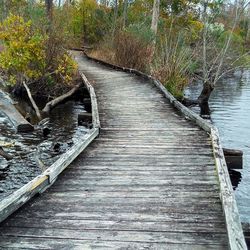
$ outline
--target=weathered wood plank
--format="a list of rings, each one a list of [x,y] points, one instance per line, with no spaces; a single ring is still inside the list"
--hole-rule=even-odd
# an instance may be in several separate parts
[[[134,73],[147,79],[152,81],[161,91],[166,97],[183,115],[187,116],[190,120],[194,121],[202,128],[207,132],[211,133],[214,155],[217,167],[217,173],[219,177],[221,192],[221,196],[226,222],[228,235],[229,245],[230,249],[247,249],[246,244],[244,238],[242,229],[237,208],[236,203],[232,189],[228,172],[226,167],[225,160],[219,140],[218,135],[215,128],[210,124],[199,116],[185,107],[174,98],[165,88],[160,82],[154,79],[150,76],[148,76],[139,71],[108,64],[100,60],[100,63],[118,70]],[[97,61],[99,60],[87,57],[92,60]]]
[[[218,199],[219,197],[219,191],[218,193],[210,191],[198,191],[194,190],[193,192],[186,190],[180,193],[181,192],[176,191],[168,192],[164,190],[159,191],[157,192],[153,191],[149,190],[131,191],[126,191],[128,192],[122,191],[107,191],[105,192],[89,190],[90,191],[81,191],[77,190],[66,192],[60,191],[50,194],[50,198],[51,197],[65,198],[69,196],[71,197],[84,198],[93,197],[98,198],[102,198],[104,197],[108,199],[111,198],[174,198],[191,198],[189,197],[197,198],[205,200],[207,198],[214,198]]]
[[[247,249],[246,242],[245,244],[244,236],[237,206],[231,183],[224,156],[217,129],[213,128],[211,132],[212,143],[214,152],[214,156],[216,164],[218,176],[220,183],[220,194],[226,222],[230,248],[233,249]]]
[[[48,208],[47,213],[45,209],[40,211],[36,210],[29,211],[22,207],[22,213],[17,213],[13,215],[13,219],[18,218],[22,219],[29,218],[54,219],[56,218],[64,220],[64,219],[79,220],[114,220],[129,221],[133,220],[144,221],[165,222],[169,222],[173,221],[175,222],[190,223],[188,222],[204,224],[209,223],[219,223],[223,224],[224,222],[223,214],[213,213],[200,214],[194,213],[175,213],[177,212],[169,213],[152,213],[148,211],[142,213],[134,211],[126,211],[128,212],[119,211],[116,213],[107,210],[104,214],[102,211],[66,211],[59,212]]]
[[[154,250],[163,249],[170,250],[174,249],[179,250],[207,250],[207,246],[199,244],[172,244],[168,243],[167,245],[164,243],[132,242],[114,241],[110,240],[105,242],[105,239],[90,240],[60,239],[43,238],[29,237],[7,237],[3,236],[0,245],[2,247],[5,249],[44,249],[48,250],[61,249],[96,249],[100,250],[115,249],[149,249]],[[213,244],[215,245],[210,245],[209,249],[224,250],[227,246],[223,244]]]
[[[90,129],[89,133],[85,134],[78,142],[65,153],[53,164],[44,172],[44,175],[49,176],[50,183],[52,183],[65,168],[87,147],[99,134],[99,128],[95,128],[91,130]]]
[[[92,111],[93,127],[96,128],[100,129],[99,113],[97,103],[96,95],[94,89],[86,77],[83,73],[80,73],[82,79],[85,85],[89,92],[91,100],[91,107]]]
[[[170,96],[168,101],[157,85],[153,85],[153,79],[135,70],[123,70],[139,75],[137,76],[99,66],[86,60],[78,52],[73,55],[79,63],[79,69],[93,82],[96,92],[95,102],[98,99],[100,120],[103,128],[98,139],[86,150],[81,154],[73,164],[62,173],[55,184],[41,196],[25,205],[21,210],[3,224],[1,230],[0,246],[19,247],[23,239],[28,248],[37,247],[46,248],[48,241],[59,249],[67,246],[107,249],[136,249],[140,248],[157,249],[208,249],[244,249],[244,241],[237,237],[242,244],[232,248],[234,243],[227,240],[236,236],[227,232],[228,223],[223,214],[222,203],[220,199],[220,188],[216,173],[213,142],[209,137],[212,127],[200,118],[192,115]],[[174,110],[173,105],[177,107],[181,112]]]
[[[206,191],[212,190],[217,193],[218,192],[219,193],[218,185],[216,184],[210,184],[198,183],[186,185],[182,183],[183,184],[176,184],[176,182],[171,185],[167,186],[164,184],[156,184],[156,183],[144,185],[142,184],[139,185],[135,184],[130,185],[126,184],[122,185],[112,185],[114,184],[107,185],[101,184],[103,185],[96,185],[93,187],[91,187],[87,184],[67,184],[58,182],[56,186],[52,186],[50,190],[61,191],[73,191],[77,190],[81,191],[92,190],[103,190],[103,192],[110,191],[116,191],[114,190],[123,191],[135,191],[133,192],[140,191],[149,190],[157,192],[163,190],[170,193],[173,189],[173,184],[175,188],[175,191],[183,192],[188,190],[190,193],[194,191],[200,190],[201,192]]]
[[[49,185],[49,181],[47,176],[43,175],[40,175],[35,178],[27,184],[15,192],[11,195],[4,199],[0,202],[0,221],[2,221],[6,219],[9,215],[19,208],[35,195],[37,193],[44,188]]]
[[[225,244],[225,239],[226,235],[224,235],[213,233],[196,233],[182,232],[180,238],[180,234],[175,232],[155,232],[127,231],[95,230],[87,230],[83,231],[64,229],[46,229],[36,228],[36,230],[27,227],[25,231],[21,229],[23,228],[12,227],[10,231],[9,228],[3,228],[1,232],[3,236],[35,237],[40,238],[70,239],[91,240],[96,240],[97,238],[100,240],[111,240],[127,242],[141,242],[162,243],[169,244],[167,243],[184,244],[197,244],[197,240],[201,245],[213,244]],[[74,234],[71,234],[73,230]]]
[[[57,219],[27,218],[24,222],[23,218],[16,218],[10,220],[3,225],[6,227],[10,226],[15,223],[15,227],[30,227],[32,224],[32,228],[40,228],[43,224],[43,228],[50,229],[73,229],[82,231],[87,230],[105,230],[120,231],[124,230],[129,231],[136,231],[167,232],[178,232],[201,233],[221,233],[225,232],[225,227],[224,223],[219,222],[205,223],[193,222],[188,222],[190,223],[174,221],[172,220],[168,222],[166,221],[162,222],[148,221],[139,221],[137,220],[123,221],[119,218],[116,220],[87,220],[76,220],[68,219],[62,220],[61,218]]]

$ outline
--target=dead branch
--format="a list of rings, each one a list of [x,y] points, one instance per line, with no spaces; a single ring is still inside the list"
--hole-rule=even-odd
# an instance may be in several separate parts
[[[82,85],[82,83],[80,83],[77,85],[69,91],[66,93],[58,97],[51,101],[46,104],[42,111],[45,114],[49,114],[51,110],[61,103],[65,101],[65,100],[69,98],[77,92]]]
[[[32,105],[35,110],[37,116],[40,121],[42,118],[40,111],[37,105],[32,96],[31,92],[29,88],[25,82],[23,82],[23,84],[25,88],[27,93]]]

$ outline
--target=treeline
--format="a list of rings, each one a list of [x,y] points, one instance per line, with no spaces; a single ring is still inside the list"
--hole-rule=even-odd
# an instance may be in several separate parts
[[[156,0],[114,0],[110,1],[106,0],[59,0],[55,1],[49,0],[40,1],[30,0],[1,0],[0,17],[1,21],[0,30],[0,61],[1,77],[14,86],[25,83],[30,87],[33,94],[38,91],[50,96],[55,96],[64,92],[71,86],[76,73],[76,66],[66,52],[66,48],[87,46],[93,48],[89,53],[96,57],[117,64],[142,70],[159,78],[174,95],[182,100],[184,87],[190,82],[198,79],[204,83],[204,88],[199,98],[188,103],[196,104],[207,102],[211,92],[220,78],[236,69],[241,69],[249,66],[250,30],[250,13],[249,2],[244,0],[239,1],[179,0],[164,1]]]

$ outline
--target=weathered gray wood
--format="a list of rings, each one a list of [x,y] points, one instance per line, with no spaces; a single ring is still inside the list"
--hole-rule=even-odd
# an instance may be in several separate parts
[[[200,124],[200,118],[191,118],[187,115],[181,116],[158,88],[152,84],[152,78],[134,70],[124,70],[138,75],[133,75],[103,67],[84,58],[79,53],[71,52],[79,64],[79,70],[85,74],[89,81],[93,80],[99,107],[100,120],[102,124],[99,138],[78,157],[59,177],[51,188],[33,201],[27,204],[17,213],[8,219],[1,227],[2,237],[0,241],[0,246],[17,247],[24,241],[27,247],[32,247],[32,239],[37,248],[48,246],[44,242],[48,240],[56,247],[74,248],[79,241],[79,246],[104,249],[136,249],[140,248],[159,249],[198,249],[205,248],[228,249],[228,238],[227,227],[220,198],[220,188],[214,159],[210,134],[200,128],[201,125],[206,129],[207,124]],[[60,167],[54,171],[60,171]]]
[[[40,238],[70,239],[91,240],[101,239],[110,240],[130,242],[141,242],[162,243],[169,244],[167,243],[184,244],[182,243],[191,244],[197,244],[197,240],[199,240],[199,244],[202,245],[213,244],[225,244],[226,234],[222,237],[215,233],[197,233],[181,232],[181,238],[180,233],[172,232],[161,232],[125,231],[121,230],[117,231],[113,230],[101,230],[95,229],[82,231],[74,230],[74,234],[72,234],[72,230],[66,229],[46,229],[36,228],[36,230],[33,228],[26,228],[26,230],[22,230],[22,228],[12,227],[11,229],[7,228],[3,228],[1,232],[3,236],[35,237]]]
[[[52,219],[34,218],[27,218],[24,222],[23,218],[15,218],[4,224],[7,228],[10,223],[15,223],[17,227],[30,227],[31,224],[33,228],[40,228],[42,223],[44,228],[55,228],[74,229],[79,231],[86,230],[96,229],[105,230],[118,230],[143,231],[145,230],[153,232],[189,232],[200,233],[211,232],[212,229],[216,233],[223,233],[225,227],[224,223],[219,222],[210,224],[208,223],[200,223],[196,221],[187,223],[172,220],[168,221],[138,221],[138,219],[126,221],[128,220],[120,221],[119,219],[115,220],[114,219],[110,220],[105,219],[103,220],[97,220],[91,219],[79,220],[65,219],[65,220],[50,218]]]
[[[8,117],[10,121],[13,125],[16,128],[17,132],[29,132],[34,130],[34,127],[20,114],[12,103],[12,100],[8,97],[1,91],[0,92],[0,112],[2,112]]]
[[[110,240],[102,239],[91,240],[67,239],[69,238],[61,239],[42,238],[28,237],[9,237],[1,236],[3,243],[2,245],[4,249],[44,249],[48,250],[61,249],[96,249],[100,250],[115,249],[145,249],[156,250],[161,249],[170,250],[174,249],[179,250],[207,250],[207,246],[198,243],[194,244],[177,244],[167,243],[169,244],[159,242],[155,243],[141,242],[134,242]],[[209,249],[224,250],[227,246],[223,244],[218,244],[210,245]]]
[[[4,221],[7,217],[24,204],[36,194],[46,186],[49,185],[48,177],[44,175],[40,175],[35,178],[27,184],[0,202],[0,221]]]
[[[218,176],[220,183],[220,194],[226,222],[230,248],[233,249],[247,249],[241,224],[238,210],[233,190],[230,179],[225,160],[217,129],[213,128],[211,130],[212,146],[213,144],[214,155]]]
[[[51,111],[54,108],[59,105],[59,104],[64,102],[71,97],[79,90],[82,85],[83,84],[79,83],[66,93],[58,97],[57,97],[46,104],[42,111],[42,113],[48,115]]]
[[[213,148],[214,158],[215,156],[217,174],[219,178],[220,184],[221,199],[225,216],[226,223],[228,236],[229,244],[230,249],[247,249],[237,207],[231,184],[229,175],[228,173],[224,155],[222,149],[219,139],[218,133],[215,127],[187,108],[175,99],[158,80],[156,80],[150,76],[148,76],[141,72],[136,70],[121,67],[114,65],[109,64],[90,57],[86,55],[89,59],[100,62],[100,63],[118,70],[122,70],[128,72],[134,73],[147,79],[152,81],[161,91],[170,102],[175,107],[185,116],[189,119],[193,121],[203,129],[211,134]]]
[[[50,185],[65,168],[78,156],[80,152],[86,148],[89,144],[99,133],[98,129],[92,129],[88,134],[84,135],[80,141],[64,154],[42,174],[34,179],[24,186],[6,198],[0,201],[0,221],[2,221],[19,208],[30,199],[37,193],[43,191],[50,186]]]
[[[99,129],[100,127],[99,114],[98,107],[97,103],[96,96],[94,89],[86,77],[83,73],[80,73],[80,74],[85,85],[89,92],[91,99],[92,117],[93,123],[93,127]]]
[[[39,120],[42,120],[42,117],[39,109],[33,97],[32,96],[31,92],[29,88],[25,82],[23,82],[23,86],[25,87],[27,94],[32,105],[32,106],[34,109]]]
[[[214,213],[179,213],[174,211],[173,213],[160,213],[152,213],[146,210],[143,214],[141,211],[121,211],[115,214],[111,211],[106,211],[104,214],[103,211],[94,211],[94,209],[90,211],[76,211],[76,208],[69,211],[63,211],[59,213],[48,206],[47,210],[40,210],[42,211],[34,210],[30,211],[27,209],[21,213],[15,213],[10,220],[14,220],[16,218],[25,219],[25,218],[56,219],[83,220],[109,220],[132,221],[140,221],[169,222],[173,221],[175,222],[190,223],[206,224],[219,223],[224,224],[224,219],[222,214]],[[11,227],[12,222],[6,221]],[[89,193],[86,190],[85,193]]]
[[[86,134],[73,146],[65,153],[53,164],[43,173],[47,176],[49,176],[49,180],[51,184],[63,170],[80,154],[99,134],[99,129],[97,128],[93,128],[95,129],[90,130],[90,132]]]

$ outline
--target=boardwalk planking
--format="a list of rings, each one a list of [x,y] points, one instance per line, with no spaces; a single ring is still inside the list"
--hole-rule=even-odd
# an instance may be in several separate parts
[[[43,249],[178,249],[228,249],[228,237],[220,197],[219,185],[212,152],[212,145],[208,134],[193,123],[185,119],[179,115],[156,87],[147,80],[92,63],[80,56],[79,52],[74,52],[80,68],[88,78],[94,86],[99,106],[100,119],[102,128],[100,135],[59,177],[56,183],[41,196],[31,201],[4,222],[1,227],[0,247],[6,248]]]

